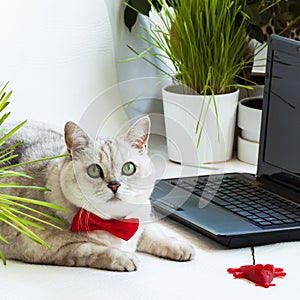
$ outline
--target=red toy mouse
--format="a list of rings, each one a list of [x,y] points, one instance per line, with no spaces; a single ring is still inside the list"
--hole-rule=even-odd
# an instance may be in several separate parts
[[[286,274],[282,268],[275,268],[274,265],[270,264],[263,265],[261,264],[258,264],[254,265],[245,265],[238,268],[230,268],[226,270],[230,273],[233,274],[234,278],[244,278],[249,280],[255,283],[256,286],[261,286],[265,288],[268,288],[269,286],[273,286],[277,285],[271,283],[273,279],[273,278],[280,277],[280,278],[285,276]]]

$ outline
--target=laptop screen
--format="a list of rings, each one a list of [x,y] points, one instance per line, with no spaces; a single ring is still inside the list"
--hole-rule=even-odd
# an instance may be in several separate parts
[[[300,42],[274,35],[273,34],[270,41],[269,40],[266,73],[266,78],[264,91],[263,110],[258,168],[258,177],[263,176],[268,176],[287,184],[295,186],[295,188],[300,189]]]

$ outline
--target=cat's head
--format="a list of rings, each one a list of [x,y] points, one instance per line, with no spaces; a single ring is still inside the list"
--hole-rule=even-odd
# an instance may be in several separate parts
[[[153,174],[151,161],[147,154],[147,146],[150,130],[150,118],[147,116],[140,119],[133,124],[126,133],[112,138],[97,138],[96,141],[92,140],[79,126],[72,122],[68,122],[65,126],[65,139],[67,148],[71,155],[70,160],[63,166],[60,176],[60,182],[62,191],[67,199],[76,206],[84,208],[98,215],[103,218],[114,218],[139,217],[139,214],[149,213],[149,197],[152,191],[155,180]]]

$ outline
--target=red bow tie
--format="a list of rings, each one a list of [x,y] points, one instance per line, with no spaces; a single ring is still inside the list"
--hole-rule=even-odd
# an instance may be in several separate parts
[[[118,237],[126,241],[128,241],[135,233],[138,229],[139,225],[139,219],[135,218],[120,220],[113,219],[107,220],[102,219],[94,214],[83,209],[80,209],[76,215],[74,216],[71,229],[73,232],[84,231],[104,230],[109,232]]]

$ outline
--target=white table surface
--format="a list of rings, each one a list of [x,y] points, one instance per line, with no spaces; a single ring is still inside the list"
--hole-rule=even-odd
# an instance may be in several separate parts
[[[287,276],[282,279],[273,279],[277,286],[266,289],[261,287],[255,287],[253,283],[242,279],[235,279],[226,271],[228,267],[237,267],[241,265],[252,264],[251,248],[227,249],[202,235],[169,219],[164,219],[159,221],[164,230],[171,235],[190,241],[194,245],[196,252],[194,260],[187,262],[175,262],[154,257],[146,254],[138,253],[140,261],[140,268],[135,272],[123,273],[83,268],[76,268],[26,264],[21,262],[9,261],[7,266],[0,265],[0,300],[28,300],[47,299],[51,300],[88,299],[152,299],[257,299],[298,299],[298,291],[300,262],[299,263],[300,242],[281,243],[277,244],[255,247],[257,263],[265,264],[270,263],[285,269]],[[151,147],[150,154],[154,162],[157,174],[161,177],[175,177],[179,175],[188,175],[209,174],[215,172],[246,172],[255,173],[257,167],[240,162],[235,159],[224,164],[214,164],[198,168],[192,167],[184,167],[167,160],[164,141],[159,139],[154,142],[150,142]]]

